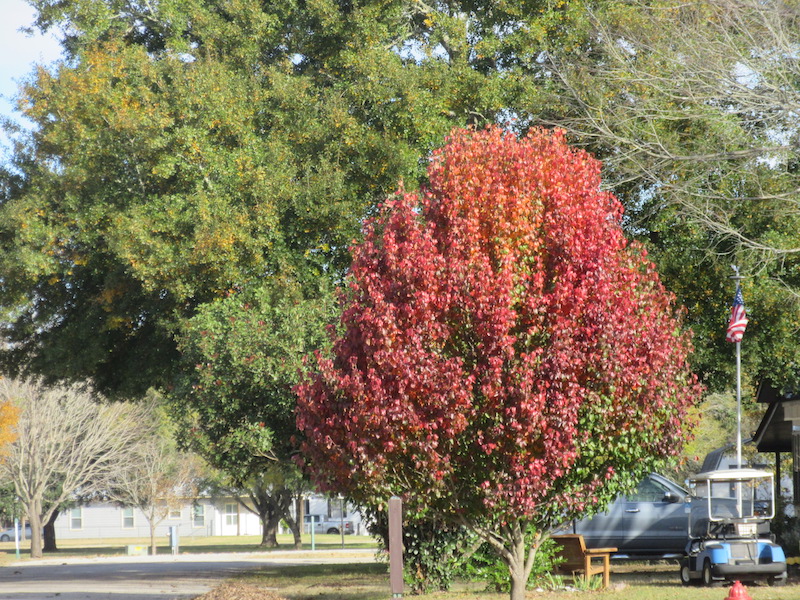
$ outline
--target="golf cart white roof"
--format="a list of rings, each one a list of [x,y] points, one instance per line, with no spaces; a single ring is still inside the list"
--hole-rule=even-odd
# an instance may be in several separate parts
[[[772,472],[749,468],[740,468],[738,469],[724,469],[704,472],[696,475],[690,478],[690,482],[695,483],[710,481],[744,481],[748,480],[769,478],[773,477]]]

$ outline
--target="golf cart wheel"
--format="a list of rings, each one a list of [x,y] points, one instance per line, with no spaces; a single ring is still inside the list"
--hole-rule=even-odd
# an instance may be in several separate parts
[[[709,559],[705,559],[703,565],[701,578],[702,580],[702,584],[707,587],[711,586],[716,582],[714,582],[711,568],[711,564]]]
[[[327,529],[327,534],[339,534],[339,530],[336,528],[332,528],[334,527]]]
[[[688,561],[685,560],[681,562],[680,569],[680,575],[681,583],[685,586],[691,585],[692,583]]]

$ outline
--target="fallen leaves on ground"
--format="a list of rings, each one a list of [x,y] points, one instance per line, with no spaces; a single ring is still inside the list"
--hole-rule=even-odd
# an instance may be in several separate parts
[[[240,583],[224,583],[211,591],[203,595],[196,598],[195,600],[286,600],[274,592],[264,587]]]

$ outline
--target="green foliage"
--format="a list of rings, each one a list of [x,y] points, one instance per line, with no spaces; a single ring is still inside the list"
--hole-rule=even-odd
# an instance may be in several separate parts
[[[403,579],[413,595],[448,590],[456,579],[485,582],[489,592],[509,592],[508,567],[489,544],[483,542],[475,532],[463,527],[429,515],[406,512],[403,516]],[[555,555],[558,548],[551,539],[547,539],[538,547],[528,586],[547,585],[548,577],[558,560]],[[388,549],[388,518],[385,510],[366,507],[363,511],[370,516],[370,533],[381,539],[384,549]]]
[[[402,179],[410,190],[425,178],[425,158],[454,126],[500,121],[525,127],[534,111],[546,111],[540,91],[550,73],[540,60],[541,52],[559,44],[578,52],[586,34],[586,15],[578,4],[539,1],[426,3],[403,0],[348,2],[173,0],[145,3],[122,0],[31,0],[38,12],[37,27],[63,31],[66,59],[50,70],[38,70],[20,91],[19,107],[35,128],[23,133],[1,177],[0,236],[0,313],[11,315],[4,332],[14,344],[3,349],[3,364],[12,371],[28,368],[56,378],[91,378],[101,390],[130,395],[170,384],[178,358],[175,335],[203,304],[225,298],[231,289],[257,287],[264,278],[286,276],[313,287],[317,278],[338,280],[349,264],[348,244],[359,235],[360,222]]]
[[[405,511],[403,517],[403,574],[405,584],[409,586],[412,594],[419,594],[449,590],[455,579],[459,577],[476,578],[471,566],[474,551],[482,544],[475,533],[460,525],[456,525],[424,513]],[[364,506],[361,510],[367,517],[369,532],[380,540],[384,551],[388,552],[389,543],[388,534],[388,516],[385,506]],[[508,569],[504,566],[506,578]]]
[[[771,523],[771,531],[775,536],[777,542],[784,550],[787,556],[797,556],[800,552],[800,518],[796,515],[789,516],[784,512],[776,514],[775,518]]]
[[[736,250],[732,245],[716,238],[711,249],[710,234],[669,208],[648,218],[645,243],[665,282],[687,309],[687,321],[694,331],[695,351],[692,362],[711,391],[725,391],[735,387],[735,346],[724,339],[735,287],[729,278],[732,273],[729,265],[735,260],[746,276],[742,286],[749,322],[741,347],[743,382],[746,397],[753,397],[759,380],[767,379],[777,382],[779,386],[797,384],[799,359],[795,326],[800,309],[794,289],[800,282],[796,277],[797,269],[789,258],[765,265],[753,254],[741,253],[738,259],[732,258]],[[782,229],[787,234],[797,226],[792,219],[784,219],[764,202],[758,202],[758,209],[765,212],[758,225],[745,218],[746,226],[738,229],[747,236],[756,238],[765,233]],[[731,200],[737,211],[743,210],[741,201]]]
[[[476,544],[477,536],[464,528],[429,518],[407,519],[403,528],[404,564],[404,580],[414,594],[426,593],[441,590],[449,590],[454,580],[463,569],[463,563],[469,559],[470,547]],[[507,566],[504,572],[507,580]]]
[[[277,461],[287,461],[292,450],[291,439],[295,432],[293,389],[305,354],[324,343],[324,325],[329,320],[330,304],[325,295],[306,298],[296,283],[276,281],[257,288],[233,293],[228,297],[203,306],[201,311],[186,323],[180,341],[183,368],[178,383],[171,393],[173,416],[181,422],[180,435],[183,443],[199,453],[215,467],[224,470],[239,485],[270,467]]]
[[[169,396],[174,420],[179,423],[178,437],[182,444],[196,452],[214,467],[224,472],[223,486],[249,498],[262,522],[263,530],[262,545],[275,545],[275,528],[287,511],[294,492],[301,487],[299,474],[290,460],[295,432],[293,390],[305,354],[324,343],[324,327],[329,318],[331,303],[324,290],[308,297],[298,282],[274,278],[255,286],[231,292],[227,297],[202,306],[195,316],[185,322],[179,338],[180,368]]]
[[[0,486],[0,522],[7,524],[13,521],[14,517],[20,519],[24,517],[24,508],[17,495],[13,482],[7,482]]]
[[[489,545],[484,543],[469,557],[465,560],[460,572],[468,580],[486,582],[487,591],[498,592],[507,592],[511,589],[508,577],[508,567],[497,555]],[[536,552],[532,570],[528,579],[528,587],[543,587],[549,589],[560,587],[559,582],[552,574],[555,567],[563,561],[557,554],[560,548],[553,539],[549,538],[542,542]]]
[[[677,481],[681,481],[690,476],[700,472],[705,457],[710,452],[728,445],[735,448],[737,429],[737,406],[734,392],[708,394],[692,411],[691,421],[695,424],[691,436],[683,450],[683,454],[671,476]],[[764,407],[751,400],[752,395],[745,390],[742,403],[742,435],[745,440],[753,437],[764,414]],[[743,450],[745,462],[752,464],[763,461],[767,457],[763,455],[756,457],[756,450],[753,444],[745,444]]]

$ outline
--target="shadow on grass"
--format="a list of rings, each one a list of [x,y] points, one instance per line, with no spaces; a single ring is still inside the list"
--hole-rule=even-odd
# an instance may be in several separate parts
[[[313,598],[315,600],[385,600],[390,594],[388,564],[364,563],[362,564],[335,564],[267,567],[241,576],[242,580],[276,591],[280,596],[289,600],[305,600]]]
[[[655,564],[641,565],[631,564],[623,566],[615,565],[616,568],[612,567],[612,574],[611,578],[613,582],[622,583],[634,586],[644,586],[663,587],[681,585],[679,573],[679,566],[677,562],[666,564]]]
[[[312,545],[309,543],[304,543],[301,548],[296,549],[293,544],[284,544],[274,548],[270,548],[254,544],[229,545],[231,544],[219,545],[213,544],[191,544],[181,545],[180,549],[181,553],[216,553],[239,552],[265,552],[308,551],[312,551]],[[325,542],[315,544],[315,551],[360,550],[377,550],[375,543],[362,543],[346,544],[343,548],[341,543]],[[165,548],[167,552],[170,549]]]
[[[356,564],[287,565],[279,565],[262,568],[255,572],[257,578],[274,579],[287,579],[294,580],[319,578],[329,582],[332,577],[353,581],[363,577],[365,581],[371,581],[380,576],[385,575],[388,579],[388,565],[383,563],[358,563]]]

